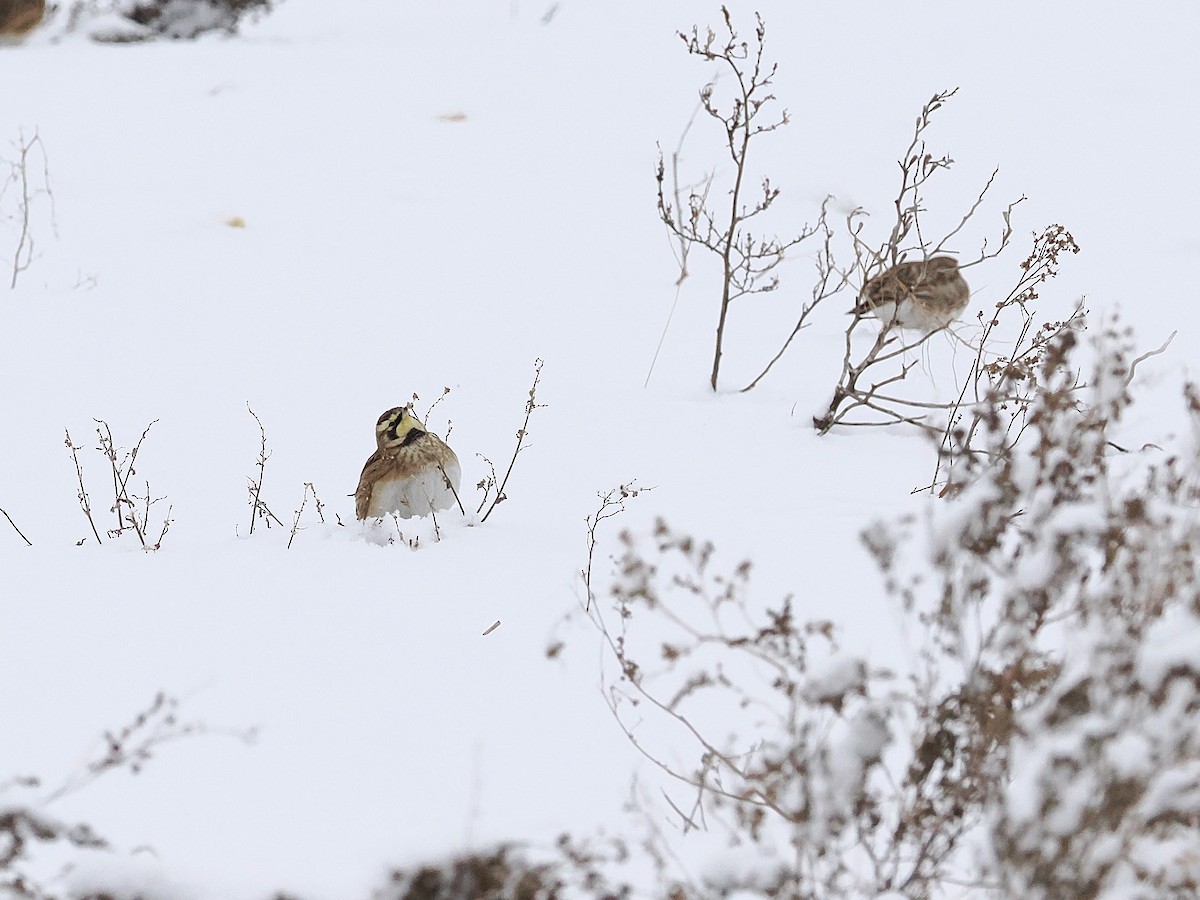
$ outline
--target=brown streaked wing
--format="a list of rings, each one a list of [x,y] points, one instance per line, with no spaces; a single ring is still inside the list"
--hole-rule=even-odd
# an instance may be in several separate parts
[[[356,518],[363,521],[367,516],[374,484],[381,473],[381,469],[386,467],[387,462],[377,450],[365,463],[355,495],[356,507]]]

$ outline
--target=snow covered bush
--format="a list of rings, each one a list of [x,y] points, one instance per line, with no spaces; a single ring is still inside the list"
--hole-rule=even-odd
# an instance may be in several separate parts
[[[1005,432],[991,425],[987,442],[998,459],[967,485],[953,507],[963,528],[943,531],[944,584],[960,586],[948,596],[966,608],[999,610],[995,626],[963,658],[977,677],[1019,664],[1048,676],[1012,708],[1012,726],[996,763],[1004,770],[986,810],[994,879],[1010,896],[1112,898],[1195,896],[1200,880],[1200,646],[1200,587],[1196,564],[1200,533],[1194,511],[1197,499],[1196,447],[1182,447],[1179,456],[1153,448],[1131,455],[1120,453],[1109,436],[1131,401],[1129,387],[1142,356],[1134,358],[1130,334],[1113,322],[1095,343],[1098,359],[1084,405],[1066,376],[1054,376],[1052,358],[1045,363],[1045,389],[1028,422],[1034,438],[1028,453],[1007,453]],[[1200,396],[1192,385],[1184,391],[1194,425],[1200,427]],[[1071,340],[1063,337],[1061,351],[1069,354]]]
[[[36,806],[9,800],[4,794],[15,787],[26,788],[37,784],[26,779],[18,779],[6,785],[0,785],[0,896],[7,898],[26,898],[40,900],[51,896],[26,869],[36,845],[62,842],[82,851],[105,849],[109,845],[86,825],[69,825],[46,813]]]
[[[685,788],[668,801],[685,834],[697,830],[725,830],[733,841],[755,848],[755,863],[744,872],[689,884],[681,897],[717,897],[734,888],[753,889],[771,897],[870,897],[891,881],[923,885],[942,848],[921,848],[929,833],[901,832],[898,805],[881,767],[893,740],[892,677],[862,658],[839,650],[832,621],[800,619],[790,596],[764,607],[749,596],[752,565],[746,560],[726,572],[717,571],[715,546],[675,532],[661,518],[647,537],[624,531],[609,603],[591,594],[588,612],[617,667],[614,680],[603,689],[613,715],[637,748]],[[640,725],[648,719],[662,720],[665,734],[680,736],[691,752],[661,745],[642,735]],[[677,762],[691,755],[693,765]]]
[[[1014,366],[998,375],[971,447],[956,445],[965,465],[950,468],[952,502],[930,512],[923,551],[911,527],[904,536],[881,526],[866,536],[892,591],[927,631],[929,641],[913,681],[918,740],[913,760],[932,806],[957,803],[983,850],[974,882],[1015,898],[1194,896],[1200,874],[1200,736],[1196,716],[1200,699],[1200,591],[1195,562],[1200,536],[1193,510],[1197,497],[1195,447],[1157,461],[1158,448],[1125,455],[1110,438],[1132,400],[1129,390],[1138,364],[1151,354],[1134,357],[1132,335],[1114,320],[1093,343],[1096,361],[1086,388],[1076,378],[1077,331],[1067,328],[1050,341],[1035,370],[1036,393],[1021,425],[1028,437],[1018,447],[1006,402],[1015,382],[1029,383],[1026,369]],[[1200,427],[1200,403],[1189,386],[1188,407]]]
[[[595,839],[585,842],[575,841],[563,834],[552,851],[536,853],[525,847],[509,843],[454,855],[437,862],[392,871],[386,886],[376,891],[370,900],[584,900],[627,900],[633,895],[629,884],[612,882],[606,871],[629,856],[626,843],[619,839]],[[666,900],[684,900],[677,896]]]
[[[393,872],[386,887],[376,892],[371,900],[509,900],[559,900],[562,884],[549,864],[532,864],[511,846],[501,845],[488,850],[462,854],[441,862]]]
[[[192,39],[210,31],[221,31],[233,35],[247,17],[262,15],[270,12],[277,0],[116,0],[109,2],[94,0],[72,0],[65,8],[65,32],[84,31],[95,40],[103,42],[134,42],[159,38]]]
[[[916,627],[920,650],[909,671],[891,672],[839,649],[835,622],[802,620],[791,597],[767,603],[752,598],[749,561],[720,572],[716,548],[658,522],[650,535],[622,534],[615,575],[603,599],[586,571],[587,611],[614,665],[604,696],[628,739],[687,792],[668,801],[684,832],[721,829],[756,852],[756,863],[733,883],[777,898],[946,896],[965,887],[980,896],[1105,898],[1195,896],[1200,882],[1200,586],[1196,562],[1200,531],[1194,511],[1200,492],[1194,446],[1160,460],[1156,448],[1124,454],[1110,437],[1131,400],[1129,389],[1138,365],[1130,333],[1113,320],[1094,343],[1095,367],[1086,387],[1080,385],[1078,328],[1062,328],[1049,338],[1033,369],[1012,365],[997,373],[970,441],[952,443],[948,490],[918,518],[872,526],[863,535],[890,592]],[[1015,443],[1009,402],[1015,381],[1033,390]],[[716,897],[732,885],[728,878],[691,885],[687,896]],[[1186,400],[1200,436],[1200,390],[1188,387]]]
[[[207,31],[220,30],[233,34],[242,19],[248,15],[265,13],[271,10],[273,0],[136,0],[126,14],[131,20],[167,37],[178,38],[192,38]]]

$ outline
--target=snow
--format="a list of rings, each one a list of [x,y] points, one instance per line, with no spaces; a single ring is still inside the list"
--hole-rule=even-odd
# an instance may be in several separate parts
[[[818,702],[840,705],[846,695],[852,692],[861,692],[865,690],[866,668],[864,661],[856,657],[835,654],[830,658],[814,665],[815,672],[811,669],[805,691],[807,696]]]
[[[660,777],[624,739],[599,695],[598,636],[562,619],[581,603],[587,517],[601,492],[633,478],[655,488],[603,531],[596,571],[607,584],[619,529],[647,530],[656,515],[754,566],[754,588],[768,603],[793,592],[802,618],[834,618],[845,655],[820,678],[852,688],[858,659],[904,668],[898,615],[857,535],[872,522],[922,511],[935,459],[924,437],[887,428],[814,435],[809,418],[829,401],[850,297],[836,297],[754,392],[735,393],[775,350],[809,288],[809,259],[788,263],[782,289],[733,310],[721,393],[706,390],[716,312],[713,262],[696,257],[647,388],[643,387],[679,276],[653,202],[656,142],[674,148],[708,72],[685,54],[674,31],[717,22],[719,4],[610,2],[416,4],[288,0],[237,36],[111,46],[43,32],[0,50],[0,159],[11,160],[20,134],[41,136],[54,200],[34,198],[35,258],[11,292],[0,277],[0,503],[34,544],[30,548],[0,520],[0,778],[38,775],[42,800],[103,752],[103,740],[165,691],[199,732],[161,744],[138,775],[116,770],[45,805],[56,821],[88,823],[114,846],[73,875],[173,896],[258,898],[289,890],[308,898],[367,897],[395,867],[506,839],[548,848],[560,831],[623,830],[630,780]],[[958,163],[930,196],[931,224],[956,223],[996,164],[997,192],[961,245],[972,250],[1009,198],[1030,196],[1014,216],[1018,238],[1058,220],[1084,248],[1042,292],[1049,318],[1085,294],[1093,311],[1120,307],[1151,347],[1179,328],[1172,352],[1140,366],[1154,393],[1125,424],[1132,446],[1165,439],[1181,425],[1177,389],[1200,319],[1180,285],[1200,258],[1192,217],[1200,196],[1193,160],[1200,120],[1181,113],[1176,88],[1200,77],[1193,45],[1200,9],[1183,2],[1131,24],[1126,6],[1012,2],[981,17],[942,0],[894,6],[728,2],[736,21],[762,10],[792,124],[763,142],[754,163],[784,190],[774,228],[811,218],[827,193],[840,215],[863,204],[871,237],[886,231],[896,165],[920,106],[938,89],[961,86],[932,133]],[[418,412],[451,387],[430,420],[462,460],[464,493],[511,456],[537,357],[546,361],[528,436],[503,502],[482,526],[441,515],[417,548],[370,539],[354,522],[352,493],[380,412],[419,394]],[[135,478],[173,508],[160,551],[144,554],[129,537],[97,547],[81,512],[64,427],[76,441],[98,520],[112,520],[93,417],[105,418],[126,450],[152,419]],[[250,528],[245,483],[254,474],[259,435],[246,403],[263,419],[269,451],[262,496],[288,527],[310,481],[325,504],[325,525],[309,505],[290,551],[287,527]],[[1195,616],[1161,623],[1163,655],[1138,659],[1143,679],[1162,678],[1173,660],[1196,659]],[[923,389],[949,394],[967,352],[948,335],[913,372]],[[847,786],[888,739],[884,721],[864,715],[845,732]],[[1026,245],[971,273],[974,313],[1003,298]],[[696,174],[724,164],[699,121],[684,160]],[[11,187],[0,196],[0,276],[18,236]],[[679,851],[700,874],[709,858],[682,839]],[[543,650],[559,637],[567,649],[550,661]]]
[[[1176,668],[1185,672],[1193,670],[1200,655],[1200,625],[1195,611],[1182,607],[1169,609],[1152,627],[1153,631],[1146,644],[1153,649],[1140,655],[1137,661],[1139,678],[1148,685],[1161,685]]]

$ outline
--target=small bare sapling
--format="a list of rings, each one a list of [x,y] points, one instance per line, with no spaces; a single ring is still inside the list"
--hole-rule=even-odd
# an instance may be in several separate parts
[[[518,456],[530,446],[526,443],[530,419],[534,410],[546,407],[537,403],[537,392],[544,362],[539,358],[534,361],[534,376],[525,405],[524,418],[521,426],[516,433],[516,445],[503,477],[498,479],[496,469],[491,459],[481,454],[476,454],[489,466],[489,473],[475,485],[482,495],[475,514],[482,514],[481,523],[486,522],[497,506],[508,499],[506,489]]]
[[[47,153],[40,135],[36,132],[28,140],[22,132],[13,146],[15,158],[8,162],[8,176],[0,185],[0,222],[11,222],[16,235],[10,270],[10,289],[15,289],[20,275],[30,267],[35,258],[36,238],[34,225],[35,209],[39,204],[39,199],[44,197],[48,208],[50,228],[53,234],[57,232],[53,190],[51,186]],[[11,213],[5,203],[8,196],[15,197]],[[40,161],[40,172],[33,169]]]
[[[672,197],[668,197],[665,161],[660,150],[656,172],[658,213],[679,247],[676,257],[681,269],[676,289],[687,276],[687,256],[694,245],[706,250],[718,259],[721,267],[717,324],[709,383],[716,391],[725,344],[728,315],[732,304],[748,296],[774,291],[780,284],[776,268],[784,261],[787,251],[824,228],[824,208],[817,226],[805,226],[798,234],[784,238],[754,234],[747,226],[771,208],[781,192],[768,177],[762,177],[759,192],[751,198],[749,152],[754,140],[789,123],[786,109],[771,113],[777,98],[769,92],[778,66],[764,60],[766,26],[758,14],[753,39],[748,41],[738,35],[727,7],[722,7],[724,27],[721,38],[710,28],[703,36],[695,26],[690,33],[678,33],[688,53],[716,66],[720,74],[732,77],[731,97],[718,100],[716,76],[700,90],[700,107],[720,128],[734,170],[723,201],[714,200],[715,171],[697,180],[685,199],[680,196],[678,169],[679,150],[672,156]],[[798,331],[811,308],[802,311]]]
[[[107,538],[116,539],[131,531],[136,535],[142,548],[148,551],[158,551],[173,521],[171,516],[173,508],[170,504],[156,533],[151,524],[153,508],[167,498],[153,496],[149,481],[144,481],[145,493],[140,496],[131,490],[130,484],[137,471],[135,467],[143,444],[157,420],[152,421],[144,430],[132,449],[124,451],[117,446],[108,422],[95,418],[98,443],[96,448],[107,460],[113,498],[109,511],[114,517],[113,527],[104,531]],[[104,543],[93,512],[91,497],[86,487],[83,467],[78,455],[83,446],[74,443],[67,429],[65,433],[65,444],[70,451],[75,468],[78,487],[77,497],[92,532],[98,543]]]
[[[303,489],[302,500],[299,508],[295,511],[286,549],[290,549],[297,533],[304,529],[299,525],[310,495],[312,498],[316,514],[320,524],[325,524],[324,505],[317,494],[314,485],[310,482],[306,482]]]
[[[247,401],[247,409],[257,424],[260,434],[259,454],[256,460],[257,476],[247,477],[247,487],[250,505],[252,509],[248,533],[253,534],[257,521],[262,520],[269,529],[273,522],[281,527],[285,527],[281,521],[270,509],[262,498],[262,491],[266,464],[271,454],[268,452],[264,425]]]

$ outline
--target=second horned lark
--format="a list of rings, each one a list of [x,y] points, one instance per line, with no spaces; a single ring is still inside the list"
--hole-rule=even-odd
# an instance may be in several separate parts
[[[860,315],[874,314],[882,323],[928,332],[946,327],[961,315],[967,304],[970,292],[954,258],[946,256],[936,256],[926,260],[901,263],[871,279],[865,284],[854,312]]]
[[[377,449],[365,463],[355,495],[357,518],[380,517],[394,513],[403,518],[426,515],[435,510],[449,509],[458,505],[456,495],[461,477],[459,461],[451,448],[436,435],[428,432],[413,414],[410,406],[391,408],[379,417],[376,427]]]
[[[32,31],[42,22],[45,12],[45,0],[0,0],[0,38],[5,43],[17,41]]]

